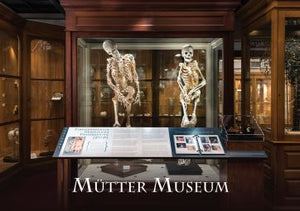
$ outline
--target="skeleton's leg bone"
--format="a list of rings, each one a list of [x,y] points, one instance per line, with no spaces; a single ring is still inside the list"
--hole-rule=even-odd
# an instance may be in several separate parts
[[[196,125],[197,121],[196,110],[198,101],[197,98],[194,102],[194,107],[191,120],[190,122],[191,126],[195,127],[194,126]]]
[[[118,100],[117,100],[118,98],[116,94],[115,95],[112,99],[114,108],[115,122],[113,126],[114,127],[119,127],[121,126],[118,120]]]
[[[126,94],[126,99],[128,103],[126,104],[125,105],[126,119],[127,117],[126,123],[126,127],[131,127],[130,121],[130,117],[132,106],[132,104],[134,100],[135,89],[131,86],[129,86],[126,88],[127,96]]]
[[[126,123],[126,127],[131,127],[130,121],[130,117],[131,109],[132,105],[131,104],[127,104],[129,105],[126,105],[125,109],[126,113],[126,117],[127,119]]]
[[[181,127],[187,127],[189,125],[189,121],[187,113],[187,103],[183,100],[183,96],[181,94],[180,97],[180,101],[182,105],[183,111],[184,114],[182,118]]]

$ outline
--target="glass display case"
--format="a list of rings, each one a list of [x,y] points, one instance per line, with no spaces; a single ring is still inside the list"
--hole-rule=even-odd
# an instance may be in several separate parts
[[[199,103],[190,102],[185,110],[190,121],[194,111],[197,118],[196,127],[218,127],[219,93],[223,91],[219,89],[220,74],[219,69],[223,67],[219,62],[222,58],[222,39],[210,38],[158,38],[154,39],[146,38],[131,39],[127,38],[116,38],[112,39],[102,38],[78,38],[77,43],[77,91],[79,126],[108,127],[117,126],[126,127],[128,122],[126,106],[120,102],[114,108],[114,99],[117,93],[113,88],[112,83],[118,88],[123,86],[121,82],[117,82],[118,77],[128,81],[129,85],[135,88],[136,93],[139,92],[140,103],[132,103],[130,114],[130,126],[135,127],[181,127],[184,113],[181,97],[181,90],[178,79],[181,66],[185,62],[182,49],[188,44],[193,47],[192,61],[197,61],[197,67],[205,81],[205,86],[199,87]],[[99,159],[79,160],[79,166],[78,175],[87,175],[94,171],[93,168],[98,169],[107,164],[119,163],[119,160]],[[168,174],[165,164],[167,161],[160,159],[144,159],[142,160],[130,160],[131,165],[145,165],[153,173]],[[114,52],[108,52],[106,44],[112,41],[117,44],[117,50],[123,60],[113,69],[111,63]],[[193,165],[203,165],[210,169],[219,179],[219,161],[194,160]],[[127,55],[132,55],[134,66],[131,73],[126,72],[126,61]],[[189,75],[195,74],[193,66],[185,73],[186,86],[196,82],[190,81]],[[125,66],[123,70],[124,74],[115,76],[112,72],[116,69],[122,68],[121,64]],[[130,75],[136,72],[138,87],[134,79],[130,81]],[[118,118],[119,125],[115,125]],[[196,83],[201,83],[201,78]],[[171,162],[177,163],[177,159]],[[142,178],[146,176],[141,173]],[[139,177],[140,173],[134,176]],[[124,94],[120,90],[120,95]]]
[[[250,112],[261,126],[264,131],[269,132],[271,131],[271,56],[270,48],[271,42],[271,26],[269,22],[267,24],[259,27],[253,30],[249,34],[249,46],[250,56],[248,61],[250,65],[249,76],[245,82],[248,90],[250,89],[250,93],[249,98],[246,102],[250,102],[250,108],[248,108]]]
[[[20,144],[19,139],[20,117],[20,84],[19,57],[19,40],[17,36],[13,36],[7,33],[2,30],[0,30],[0,99],[0,173],[20,162]]]
[[[138,127],[156,126],[165,127],[180,127],[183,114],[182,104],[180,101],[180,95],[181,91],[178,82],[178,74],[183,58],[181,54],[182,47],[187,44],[191,44],[194,49],[193,60],[197,61],[198,67],[206,81],[206,85],[201,88],[200,101],[196,104],[190,103],[187,107],[187,112],[190,119],[194,109],[197,117],[197,122],[196,126],[205,127],[210,127],[217,126],[218,107],[219,107],[217,96],[219,91],[218,81],[219,69],[213,62],[213,57],[211,52],[217,47],[220,49],[222,45],[222,39],[201,38],[179,39],[133,39],[117,38],[112,40],[117,43],[118,49],[121,55],[131,54],[135,61],[135,71],[137,75],[139,86],[140,104],[133,104],[130,112],[131,126]],[[93,38],[79,38],[77,48],[78,106],[79,126],[114,126],[115,117],[114,107],[112,98],[116,95],[108,83],[107,76],[107,64],[110,57],[103,49],[102,44],[107,39]],[[125,126],[126,117],[126,112],[121,104],[117,105],[117,117],[121,126]],[[212,45],[218,41],[218,46]]]
[[[268,155],[264,169],[265,175],[266,199],[273,204],[271,210],[280,209],[287,209],[287,205],[295,206],[299,207],[299,203],[292,196],[299,196],[299,190],[293,189],[299,177],[295,176],[289,177],[289,172],[299,171],[299,159],[294,159],[294,156],[299,154],[299,145],[300,135],[299,130],[298,77],[300,56],[299,45],[300,20],[299,1],[289,1],[277,0],[267,1],[263,4],[258,0],[254,0],[248,2],[238,13],[244,27],[243,32],[243,74],[242,81],[247,89],[243,91],[244,107],[243,114],[246,115],[252,113],[264,132],[266,140],[263,146]],[[249,67],[251,63],[257,67],[256,71]],[[292,166],[289,161],[296,161]],[[257,10],[251,10],[254,6]],[[250,94],[251,97],[246,97]]]
[[[30,86],[31,92],[30,101],[31,105],[30,124],[31,149],[30,158],[33,159],[43,157],[51,157],[55,148],[61,131],[64,125],[64,48],[64,44],[58,41],[47,39],[34,38],[30,40]]]
[[[251,141],[249,140],[258,141],[264,141],[264,135],[262,130],[255,119],[252,115],[222,115],[224,116],[220,116],[220,123],[222,134],[225,139],[225,140],[232,141]]]

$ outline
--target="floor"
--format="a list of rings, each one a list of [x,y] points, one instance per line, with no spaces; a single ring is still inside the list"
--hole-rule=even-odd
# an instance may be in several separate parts
[[[222,208],[226,199],[222,195],[214,194],[166,194],[168,193],[154,194],[149,193],[141,194],[90,194],[85,193],[81,194],[70,194],[70,211],[103,210],[119,209],[142,210],[173,210],[171,209],[178,210],[178,209],[187,210],[206,209],[211,211],[218,210],[224,210]],[[41,170],[35,168],[32,170],[27,170],[15,177],[8,183],[0,185],[0,210],[7,211],[5,210],[14,211],[28,210],[49,211],[58,210],[57,201],[57,178],[56,163],[54,163]],[[248,210],[246,206],[244,210]]]
[[[57,180],[56,163],[53,164],[42,170],[37,169],[27,170],[12,179],[7,183],[0,186],[0,204],[1,210],[17,211],[24,210],[31,210],[48,211],[58,210],[57,201]],[[191,194],[111,194],[71,194],[70,202],[70,210],[74,211],[78,210],[110,210],[109,207],[119,208],[123,208],[125,207],[131,210],[144,210],[140,207],[157,209],[157,207],[169,209],[172,208],[180,208],[184,209],[194,207],[198,205],[203,208],[206,207],[210,207],[210,210],[219,210],[220,199],[207,195],[202,195],[199,201],[199,195]],[[211,202],[215,202],[212,205]]]
[[[0,184],[0,202],[1,210],[5,211],[6,210],[14,211],[27,210],[42,210],[44,211],[57,210],[57,184],[56,163],[49,165],[46,169],[38,170],[35,168],[32,170],[26,170],[9,181],[5,184]]]

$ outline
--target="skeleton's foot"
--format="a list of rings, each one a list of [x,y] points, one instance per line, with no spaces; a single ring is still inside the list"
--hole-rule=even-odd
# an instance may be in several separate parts
[[[190,123],[189,119],[187,119],[189,118],[184,116],[181,123],[181,127],[188,127]]]
[[[126,123],[126,127],[131,127],[131,124],[130,123]]]
[[[113,126],[114,127],[121,127],[120,123],[119,122],[115,122]]]

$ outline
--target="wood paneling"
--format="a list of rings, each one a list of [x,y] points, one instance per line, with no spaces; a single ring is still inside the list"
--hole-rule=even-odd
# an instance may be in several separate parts
[[[265,147],[268,157],[267,161],[265,164],[265,195],[266,195],[271,207],[275,207],[283,210],[288,208],[286,207],[292,207],[297,210],[300,206],[300,171],[299,169],[300,161],[299,157],[300,153],[300,145],[297,143],[292,144],[288,144],[283,142],[278,143],[274,143],[267,141]]]
[[[20,110],[20,101],[19,90],[20,80],[16,78],[14,78],[0,77],[0,123],[15,121],[19,119],[20,117],[19,112],[20,114],[19,108]]]
[[[31,80],[31,119],[45,119],[56,118],[61,117],[59,118],[64,118],[64,98],[60,101],[51,101],[51,96],[52,98],[53,93],[58,92],[64,93],[64,82],[62,81],[47,81],[35,80]]]
[[[123,11],[103,11],[101,12],[88,10],[90,11],[77,11],[68,14],[68,17],[74,17],[71,22],[67,17],[67,30],[92,31],[105,31],[109,30],[126,31],[175,31],[179,30],[198,31],[220,31],[233,30],[233,24],[231,20],[233,16],[233,12],[215,11],[201,11],[201,13],[192,11],[186,12],[179,11],[149,12]]]
[[[299,197],[300,200],[300,180],[287,180],[287,197]]]
[[[300,171],[300,151],[298,152],[285,152],[285,155],[287,159],[286,160],[286,168],[291,169],[297,169],[297,167]]]
[[[284,170],[284,178],[288,180],[289,179],[293,179],[297,180],[298,179],[299,181],[300,175],[300,170],[298,169],[286,169],[288,170]]]
[[[254,151],[258,151],[263,150],[263,142],[261,141],[253,141],[241,140],[239,141],[227,141],[226,144],[228,150],[234,150],[249,151],[253,150]]]
[[[174,0],[170,2],[169,0],[153,0],[149,1],[149,0],[144,1],[134,0],[121,0],[123,1],[115,0],[111,0],[108,2],[104,0],[88,0],[84,1],[78,0],[61,0],[61,5],[66,9],[78,9],[95,8],[99,10],[136,10],[134,11],[143,10],[149,11],[162,10],[190,10],[191,8],[195,10],[212,10],[212,8],[221,8],[224,10],[234,10],[241,2],[237,0],[220,0],[216,1],[204,0],[190,0],[186,1]]]
[[[31,151],[33,151],[37,153],[39,152],[48,151],[54,151],[55,148],[61,132],[64,125],[64,119],[60,119],[56,120],[50,120],[32,121],[31,124]]]
[[[231,203],[227,205],[229,207],[224,207],[224,210],[229,210],[232,208],[236,208],[233,210],[264,210],[264,198],[263,194],[264,192],[263,173],[262,175],[263,169],[262,160],[257,160],[251,159],[253,160],[232,160],[228,161],[227,174],[229,191],[228,196],[226,196]]]

